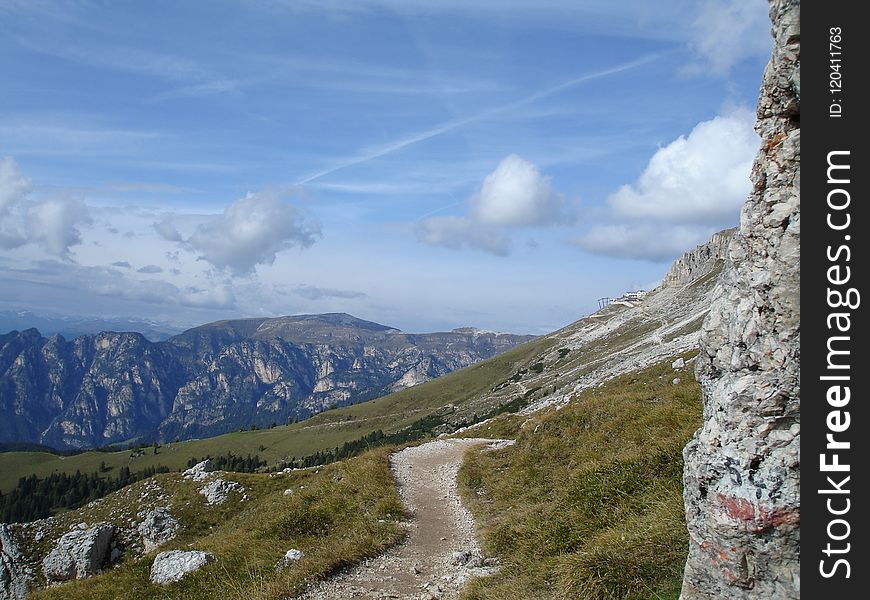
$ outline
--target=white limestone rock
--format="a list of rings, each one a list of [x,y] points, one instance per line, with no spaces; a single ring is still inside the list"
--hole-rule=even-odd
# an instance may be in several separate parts
[[[741,227],[730,247],[717,294],[701,330],[701,351],[696,363],[696,376],[703,390],[704,424],[685,448],[684,495],[690,543],[681,596],[682,600],[751,600],[763,598],[800,599],[800,372],[800,0],[769,0],[775,48],[763,78],[756,129],[763,140],[752,170],[753,189],[741,212]]]
[[[218,478],[211,481],[202,488],[199,493],[205,497],[207,504],[212,505],[223,505],[228,499],[230,493],[235,492],[243,495],[246,489],[239,483]]]
[[[52,550],[42,561],[43,573],[49,581],[65,581],[75,579],[82,579],[100,572],[107,559],[112,538],[115,530],[114,526],[108,523],[98,523],[84,530],[80,527],[63,535]]]
[[[208,478],[210,473],[214,471],[213,463],[209,458],[200,462],[183,472],[183,478],[195,481],[202,481]]]
[[[0,524],[0,600],[23,600],[26,594],[28,582],[31,578],[31,573],[18,546],[14,540],[11,527],[6,524]]]
[[[138,531],[143,539],[145,551],[148,552],[167,542],[175,537],[180,527],[180,523],[167,507],[157,507],[148,513],[145,518],[138,526]]]
[[[155,557],[150,574],[150,581],[155,584],[164,586],[180,580],[189,573],[197,571],[206,565],[216,560],[213,554],[207,552],[194,550],[190,551],[172,550],[160,553]]]
[[[290,549],[285,554],[276,564],[275,568],[276,572],[285,569],[297,561],[302,559],[304,556],[304,552],[297,549]]]

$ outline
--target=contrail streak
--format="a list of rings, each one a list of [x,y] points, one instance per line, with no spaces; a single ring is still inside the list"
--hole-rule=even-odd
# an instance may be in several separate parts
[[[588,81],[605,77],[636,68],[660,58],[669,52],[658,52],[603,70],[585,74],[504,105],[494,107],[468,117],[447,122],[427,130],[384,145],[371,148],[355,156],[341,161],[327,168],[309,175],[298,181],[296,185],[303,185],[342,169],[369,161],[384,156],[475,122],[518,108]]]

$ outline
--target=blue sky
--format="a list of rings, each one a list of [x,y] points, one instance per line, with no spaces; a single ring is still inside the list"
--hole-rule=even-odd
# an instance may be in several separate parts
[[[736,225],[758,141],[752,129],[758,87],[770,45],[766,3],[761,0],[686,1],[522,0],[440,0],[133,2],[0,0],[0,308],[71,314],[142,317],[189,325],[221,318],[342,311],[414,332],[466,326],[543,334],[596,309],[596,298],[656,284],[673,258],[723,228]]]

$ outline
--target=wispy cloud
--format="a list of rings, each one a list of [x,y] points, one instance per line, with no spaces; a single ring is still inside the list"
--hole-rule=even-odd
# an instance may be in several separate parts
[[[174,98],[204,96],[238,91],[243,83],[213,72],[196,61],[190,58],[127,46],[95,42],[83,43],[36,43],[22,36],[16,36],[15,40],[21,46],[32,52],[89,67],[147,75],[162,80],[186,85],[164,92],[150,99],[156,101]]]
[[[640,67],[664,56],[667,52],[659,52],[646,55],[634,60],[601,70],[587,73],[534,93],[509,103],[490,108],[468,117],[453,120],[383,145],[376,146],[363,150],[355,156],[344,159],[324,169],[299,179],[298,184],[303,185],[345,168],[361,164],[393,153],[408,147],[491,117],[517,109],[587,82],[606,77]]]
[[[29,114],[0,116],[0,143],[8,150],[17,155],[31,154],[50,155],[63,155],[72,152],[82,155],[90,155],[108,153],[115,154],[119,147],[162,139],[169,135],[161,131],[114,127],[102,123],[83,115],[57,113]]]
[[[320,300],[326,298],[353,299],[363,298],[367,295],[362,292],[350,290],[343,290],[331,288],[325,288],[304,284],[296,287],[292,292],[295,294],[309,300]]]

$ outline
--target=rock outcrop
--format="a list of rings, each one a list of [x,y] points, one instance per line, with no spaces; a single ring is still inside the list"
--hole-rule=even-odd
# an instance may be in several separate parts
[[[766,69],[759,102],[757,129],[763,140],[751,174],[754,188],[742,211],[740,230],[730,247],[719,292],[703,325],[696,374],[704,392],[704,424],[685,449],[685,503],[690,542],[681,599],[686,600],[729,598],[733,600],[766,598],[799,599],[799,550],[800,336],[799,275],[800,249],[799,152],[800,63],[799,0],[771,0],[770,8],[775,44],[772,58]]]
[[[106,332],[67,340],[60,336],[43,338],[36,329],[0,334],[0,442],[32,442],[60,448],[82,448],[134,441],[163,441],[207,437],[256,425],[262,427],[306,417],[330,407],[361,402],[449,373],[529,341],[532,337],[465,329],[442,333],[410,334],[341,313],[217,322],[192,329],[163,342],[151,342],[140,334]]]
[[[244,499],[245,488],[239,483],[233,481],[229,481],[219,478],[215,478],[200,489],[199,493],[205,498],[208,505],[222,505],[229,499],[229,495],[234,492],[244,496],[241,498]]]
[[[157,507],[148,513],[143,521],[139,524],[138,529],[143,541],[145,552],[149,552],[174,538],[180,528],[180,523],[167,507]]]
[[[166,585],[180,580],[189,573],[196,571],[215,560],[215,556],[210,553],[196,550],[190,551],[173,550],[159,553],[154,559],[150,573],[150,582],[159,585]]]
[[[8,525],[0,523],[0,600],[23,600],[27,591],[27,584],[31,577],[30,571],[25,562],[20,549],[15,541]]]
[[[189,479],[197,482],[202,481],[208,478],[210,473],[214,472],[213,462],[209,459],[205,459],[184,471],[183,474],[184,479]]]
[[[114,526],[108,523],[99,523],[90,527],[82,526],[63,535],[52,550],[42,561],[43,572],[46,578],[51,581],[65,581],[75,579],[81,579],[98,573],[107,561],[112,538],[114,533]]]
[[[725,260],[728,248],[736,233],[737,229],[731,228],[714,234],[709,241],[684,254],[673,263],[664,277],[661,284],[662,287],[683,285],[690,283],[702,277],[715,269],[717,261]]]

